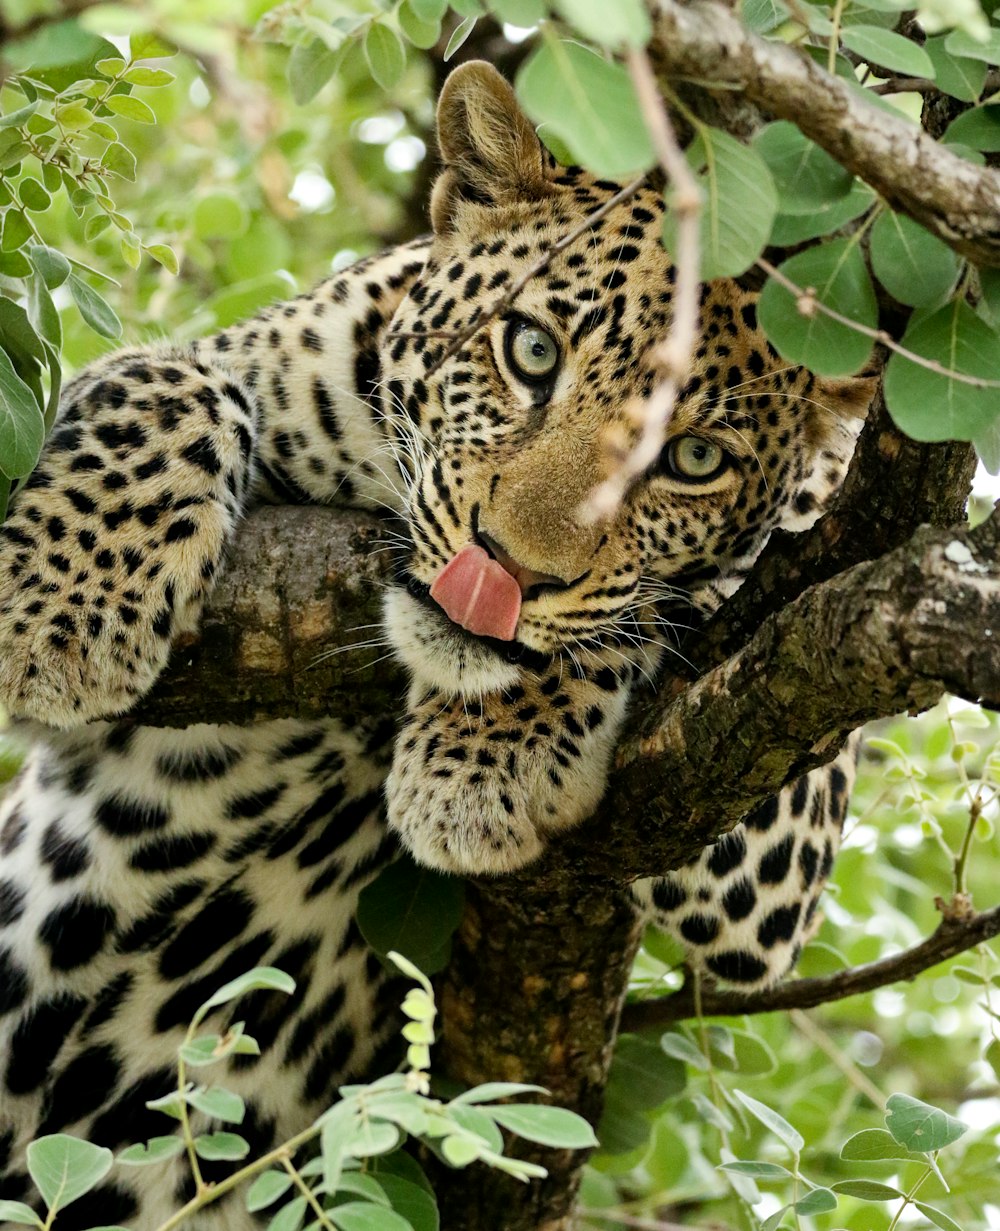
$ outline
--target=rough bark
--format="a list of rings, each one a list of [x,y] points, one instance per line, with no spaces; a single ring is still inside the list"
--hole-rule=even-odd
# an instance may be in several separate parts
[[[732,9],[712,0],[683,5],[675,0],[657,0],[652,58],[665,76],[693,80],[703,85],[736,89],[771,115],[793,121],[804,133],[872,187],[892,207],[905,213],[978,265],[1000,266],[1000,173],[991,168],[974,166],[947,150],[906,119],[881,110],[859,90],[826,72],[802,51],[778,41],[768,41],[749,32]]]

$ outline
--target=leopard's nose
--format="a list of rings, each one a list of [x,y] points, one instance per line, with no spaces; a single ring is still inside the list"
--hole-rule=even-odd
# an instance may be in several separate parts
[[[476,527],[474,531],[475,541],[518,582],[523,599],[531,599],[547,591],[566,590],[580,578],[566,579],[554,574],[540,572],[522,564],[515,558],[491,535]]]

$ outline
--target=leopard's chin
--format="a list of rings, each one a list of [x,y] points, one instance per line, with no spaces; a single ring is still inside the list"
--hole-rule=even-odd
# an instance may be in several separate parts
[[[410,673],[416,688],[430,688],[452,696],[479,698],[508,689],[517,682],[519,672],[517,664],[505,660],[489,641],[469,634],[449,620],[446,615],[401,588],[391,587],[387,593],[384,604],[384,621],[394,652]]]

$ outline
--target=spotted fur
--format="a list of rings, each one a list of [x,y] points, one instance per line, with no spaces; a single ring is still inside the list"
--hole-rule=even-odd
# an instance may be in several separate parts
[[[144,1103],[170,1089],[172,1057],[194,1008],[222,982],[256,963],[283,967],[298,981],[293,998],[259,992],[238,1006],[262,1044],[262,1056],[231,1059],[223,1080],[248,1100],[246,1135],[259,1150],[307,1125],[344,1080],[389,1063],[381,1049],[393,1031],[384,976],[353,922],[358,892],[392,856],[394,833],[422,862],[459,873],[496,874],[521,866],[596,804],[629,697],[676,650],[678,630],[736,586],[774,526],[804,524],[838,485],[870,392],[865,381],[831,382],[780,362],[757,327],[753,296],[729,281],[704,288],[700,345],[669,434],[719,444],[726,462],[707,482],[680,478],[665,457],[635,484],[617,516],[594,526],[577,512],[604,469],[605,439],[655,380],[649,353],[669,325],[673,271],[660,243],[662,197],[649,185],[578,234],[495,320],[487,309],[521,273],[621,187],[549,159],[500,77],[485,65],[465,65],[448,81],[438,112],[444,171],[432,197],[434,236],[362,262],[308,294],[194,345],[122,350],[87,369],[70,385],[40,466],[18,493],[0,537],[0,700],[33,741],[27,765],[0,807],[0,1197],[25,1197],[24,1145],[37,1134],[68,1130],[114,1148],[166,1130]],[[193,629],[245,509],[259,501],[344,504],[386,512],[405,539],[384,615],[388,639],[413,676],[407,712],[396,736],[359,718],[166,731],[135,727],[126,714],[154,683],[179,635]],[[797,956],[835,852],[852,770],[846,762],[800,781],[696,860],[639,890],[708,971],[748,987],[780,977]],[[485,543],[527,579],[516,642],[477,639],[450,622],[428,595],[440,568],[470,541]],[[113,1175],[59,1217],[60,1231],[106,1224],[154,1227],[188,1192],[182,1164]],[[509,329],[523,319],[546,330],[560,350],[551,379],[527,384],[510,364]],[[251,1225],[230,1199],[200,1225],[215,1231]],[[443,364],[449,336],[480,319],[483,327]]]

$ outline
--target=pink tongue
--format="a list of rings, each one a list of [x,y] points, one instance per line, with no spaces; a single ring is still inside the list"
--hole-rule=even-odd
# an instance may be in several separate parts
[[[457,553],[436,578],[429,592],[452,620],[474,634],[489,636],[506,641],[513,640],[521,604],[521,592],[517,580],[512,576],[481,547],[471,544]]]

